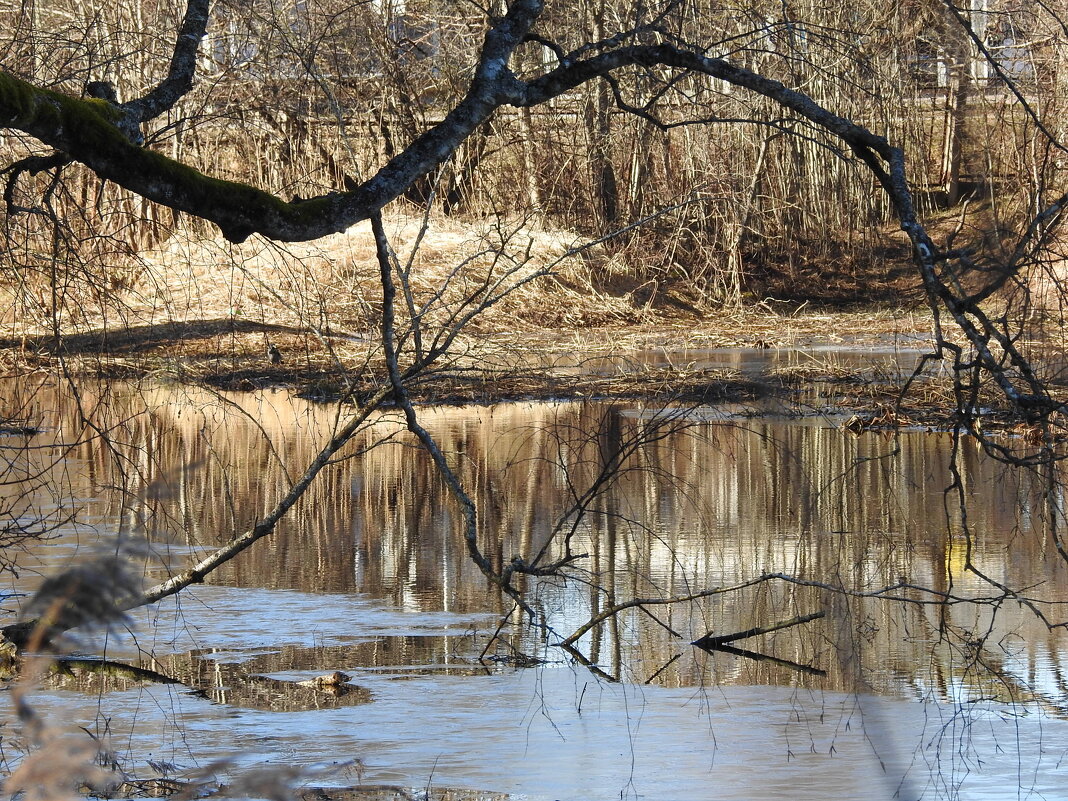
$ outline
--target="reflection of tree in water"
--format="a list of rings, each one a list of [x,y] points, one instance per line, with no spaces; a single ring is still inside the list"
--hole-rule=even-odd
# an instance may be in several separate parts
[[[564,578],[526,578],[529,599],[561,639],[619,598],[668,598],[776,573],[865,593],[901,582],[961,595],[983,589],[962,571],[964,542],[958,526],[947,519],[943,490],[949,462],[948,435],[904,432],[893,440],[801,423],[680,417],[647,442],[634,441],[650,423],[642,409],[596,403],[422,410],[422,417],[481,506],[485,551],[497,565],[546,549],[550,559],[561,558],[569,531],[573,553],[586,554]],[[960,645],[986,632],[985,649],[1012,634],[1022,643],[998,670],[1025,677],[1046,664],[1057,642],[1036,619],[1013,608],[920,605],[835,596],[821,587],[770,581],[704,601],[621,612],[578,643],[585,654],[615,676],[670,684],[815,682],[826,688],[929,689],[946,698],[957,681],[979,693],[993,694],[981,669],[998,661],[965,659]],[[185,390],[130,391],[116,385],[101,391],[100,409],[114,416],[111,438],[124,457],[120,474],[115,452],[89,440],[62,469],[94,516],[120,518],[156,541],[204,550],[257,518],[286,480],[284,466],[305,463],[332,420],[328,412],[280,394],[213,399]],[[468,558],[438,473],[387,415],[362,434],[364,447],[390,433],[396,440],[342,461],[323,474],[279,532],[208,577],[213,582],[241,586],[366,593],[411,611],[508,611]],[[1028,476],[965,448],[958,459],[971,502],[972,561],[1010,587],[1046,580],[1047,593],[1064,586],[1064,566],[1044,549],[1039,520],[1025,513],[1038,507],[1039,488]],[[828,671],[827,679],[800,678],[780,663],[695,654],[688,642],[710,632],[727,633],[820,610],[829,612],[825,620],[747,641],[745,648]],[[552,642],[516,623],[504,631],[519,654],[556,660]],[[60,411],[57,439],[79,429],[73,406],[59,394],[52,402]],[[916,601],[931,598],[907,589],[897,595]],[[238,404],[256,417],[256,425],[236,413]],[[597,484],[606,466],[616,467],[610,480]]]

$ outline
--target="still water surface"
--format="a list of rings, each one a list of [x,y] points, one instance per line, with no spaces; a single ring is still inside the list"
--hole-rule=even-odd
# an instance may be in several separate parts
[[[386,414],[360,435],[360,448],[329,470],[277,533],[181,596],[134,614],[129,634],[81,637],[80,651],[162,672],[182,683],[166,684],[72,670],[34,693],[39,708],[59,720],[108,733],[124,767],[150,777],[149,760],[180,772],[224,758],[232,775],[276,765],[349,765],[312,784],[469,788],[480,798],[585,799],[1068,798],[1065,641],[1014,602],[943,607],[847,596],[776,581],[701,601],[629,610],[588,633],[578,644],[595,671],[577,664],[555,644],[613,601],[683,595],[776,572],[864,592],[902,581],[964,596],[996,596],[996,590],[964,571],[965,552],[990,578],[1053,602],[1066,601],[1066,572],[1041,529],[1042,487],[963,444],[959,459],[973,536],[945,509],[952,438],[945,433],[847,434],[826,420],[751,418],[743,408],[696,408],[672,418],[670,432],[630,452],[619,475],[579,519],[560,515],[659,413],[633,405],[572,403],[422,410],[423,418],[482,505],[483,549],[498,561],[560,547],[553,526],[573,528],[573,551],[585,554],[570,579],[530,581],[526,593],[545,627],[527,627],[487,585],[465,554],[456,511],[431,467]],[[161,385],[82,386],[76,399],[66,388],[6,386],[3,401],[46,427],[29,451],[10,444],[8,458],[28,483],[4,486],[7,499],[31,485],[35,507],[76,513],[57,539],[20,556],[20,577],[9,578],[10,608],[47,573],[86,558],[95,544],[138,535],[150,542],[149,580],[157,581],[254,522],[309,460],[336,422],[336,412],[280,393],[221,395]],[[710,631],[731,632],[820,610],[825,618],[736,644],[774,659],[701,652],[688,643]],[[353,677],[344,692],[298,684],[335,669]],[[80,417],[90,412],[107,438],[89,437]]]

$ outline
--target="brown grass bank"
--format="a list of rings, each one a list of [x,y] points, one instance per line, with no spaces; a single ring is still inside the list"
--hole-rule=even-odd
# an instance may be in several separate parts
[[[872,395],[870,378],[815,359],[807,370],[760,376],[699,367],[701,350],[715,348],[925,347],[931,327],[929,312],[916,304],[911,280],[892,259],[884,259],[857,280],[856,296],[869,305],[850,304],[847,284],[837,284],[834,306],[796,298],[748,298],[741,307],[708,306],[681,277],[666,275],[653,282],[605,245],[584,246],[577,235],[493,218],[477,224],[396,214],[387,226],[408,297],[401,302],[401,331],[418,327],[424,344],[456,329],[452,354],[413,386],[415,397],[426,403],[492,402],[501,400],[589,397],[667,397],[694,402],[724,399],[746,400],[783,389],[796,396],[799,387],[847,382],[852,405],[886,402],[884,388]],[[136,258],[101,258],[63,269],[26,274],[4,287],[2,359],[9,371],[54,370],[109,377],[155,376],[237,390],[284,385],[303,395],[323,399],[371,391],[383,377],[377,334],[381,297],[374,246],[368,225],[314,243],[284,246],[261,240],[235,246],[218,239],[176,237]],[[873,285],[886,302],[872,307]],[[670,355],[655,361],[642,356],[652,351]]]

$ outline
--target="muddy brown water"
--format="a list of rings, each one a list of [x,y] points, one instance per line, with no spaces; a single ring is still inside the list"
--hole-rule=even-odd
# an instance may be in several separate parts
[[[309,767],[309,785],[378,787],[379,798],[452,788],[453,797],[548,799],[1068,798],[1065,641],[1018,604],[904,604],[773,581],[707,600],[628,610],[585,635],[577,645],[596,670],[578,664],[556,644],[612,601],[681,595],[777,572],[866,592],[902,581],[962,596],[997,596],[996,589],[964,570],[967,557],[995,582],[1031,589],[1054,619],[1067,618],[1068,578],[1042,527],[1043,496],[1038,481],[987,458],[965,439],[958,454],[973,533],[967,538],[945,495],[953,438],[946,433],[848,434],[831,419],[750,417],[751,409],[727,407],[679,410],[671,432],[634,450],[617,478],[578,521],[560,514],[610,460],[664,413],[632,404],[568,403],[421,410],[422,417],[482,505],[483,547],[495,560],[561,546],[549,537],[555,526],[574,527],[572,549],[584,555],[569,579],[529,580],[526,594],[544,626],[526,626],[487,585],[464,551],[457,512],[431,467],[388,413],[375,421],[271,537],[179,597],[133,613],[127,631],[79,634],[75,655],[134,665],[170,678],[170,683],[72,661],[31,694],[36,708],[50,719],[108,734],[119,763],[136,776],[185,775],[218,759],[225,780],[276,767]],[[160,384],[58,386],[23,381],[0,392],[5,406],[44,428],[29,444],[14,436],[2,442],[14,479],[1,488],[11,514],[72,514],[53,540],[18,553],[19,576],[4,575],[10,610],[46,576],[124,538],[144,537],[151,546],[147,578],[157,581],[255,521],[302,468],[337,422],[337,411],[277,392],[225,395]],[[735,644],[773,659],[699,651],[690,640],[820,611],[825,618]],[[350,676],[343,687],[315,685],[314,678],[336,670]],[[90,413],[105,436],[90,436],[80,418]]]

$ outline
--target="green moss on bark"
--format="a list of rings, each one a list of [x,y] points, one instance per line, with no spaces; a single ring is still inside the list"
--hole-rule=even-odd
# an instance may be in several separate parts
[[[79,99],[34,86],[0,70],[0,126],[22,130],[53,146],[85,164],[104,178],[113,180],[159,203],[215,221],[230,240],[241,241],[258,229],[258,223],[268,219],[293,233],[293,238],[299,238],[299,231],[311,229],[329,212],[335,198],[330,196],[290,204],[271,194],[246,184],[209,177],[193,168],[131,143],[117,125],[123,118],[123,110],[101,99]]]
[[[232,241],[242,241],[253,232],[253,227],[236,220],[238,216],[245,218],[253,217],[283,220],[295,230],[309,228],[329,210],[331,198],[325,197],[294,203],[288,203],[269,193],[247,184],[210,177],[191,167],[154,152],[141,150],[130,166],[158,184],[162,195],[172,194],[174,205],[199,214],[220,209],[240,209],[243,214],[235,215],[235,223],[228,224],[216,215],[207,215],[218,223],[225,236]]]
[[[24,129],[33,127],[62,125],[66,130],[78,130],[103,125],[114,129],[115,135],[122,136],[114,126],[122,117],[121,110],[100,99],[78,99],[47,89],[36,87],[0,70],[0,125]]]

